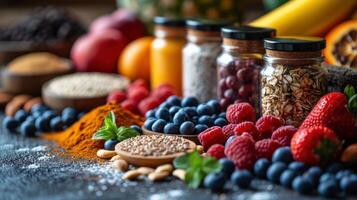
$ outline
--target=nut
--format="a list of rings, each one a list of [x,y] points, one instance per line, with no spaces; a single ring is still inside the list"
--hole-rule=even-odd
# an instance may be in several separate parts
[[[168,176],[169,176],[170,173],[169,173],[165,171],[161,171],[163,172],[155,172],[151,173],[148,175],[148,179],[152,181],[160,181],[164,179]]]
[[[106,159],[112,158],[113,156],[117,155],[115,151],[106,150],[102,149],[101,149],[97,151],[97,157],[101,158]]]
[[[137,178],[137,177],[141,175],[137,170],[130,170],[123,174],[122,179],[129,180],[133,180]]]
[[[14,116],[17,111],[22,108],[27,101],[31,98],[31,96],[25,95],[19,95],[17,96],[16,96],[7,104],[5,108],[5,112],[7,116]]]
[[[185,180],[185,177],[186,171],[182,169],[175,169],[172,174],[174,176],[182,180]]]
[[[173,166],[170,164],[163,164],[165,165],[158,166],[155,170],[156,173],[164,172],[171,173],[173,170]]]
[[[202,153],[201,156],[203,157],[207,157],[210,156],[206,153]]]
[[[120,160],[123,158],[119,155],[117,155],[113,156],[110,160],[111,161]]]
[[[140,168],[136,169],[141,175],[147,175],[155,171],[154,170],[153,168],[145,167],[138,167]]]
[[[120,171],[124,172],[125,171],[128,169],[128,164],[125,160],[119,159],[117,160],[115,160],[112,164],[112,166]]]
[[[201,154],[204,152],[204,147],[201,145],[197,145],[196,148],[196,149],[200,155]]]
[[[357,143],[356,143],[349,145],[343,152],[341,157],[341,161],[344,162],[348,163],[355,164],[357,163]]]

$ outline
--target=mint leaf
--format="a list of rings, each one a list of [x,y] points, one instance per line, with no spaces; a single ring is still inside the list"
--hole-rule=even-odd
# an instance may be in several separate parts
[[[116,122],[115,115],[113,111],[110,111],[104,120],[104,122],[102,128],[104,128],[110,130],[114,132],[116,132],[117,128]]]
[[[188,186],[189,187],[195,189],[199,187],[206,174],[200,170],[195,170],[195,168],[191,168],[186,171],[185,180],[185,181]]]
[[[93,134],[92,139],[97,140],[106,140],[113,139],[117,137],[116,132],[117,132],[117,128],[115,119],[115,115],[113,111],[110,111],[106,117],[105,118],[102,126],[97,132]]]
[[[189,166],[189,158],[190,154],[185,154],[181,156],[176,158],[175,159],[173,162],[175,168],[180,169],[187,169]]]
[[[221,170],[222,166],[215,158],[211,157],[206,157],[208,158],[204,158],[203,163],[202,170],[206,173],[208,174],[214,172],[219,172]]]
[[[122,141],[129,138],[134,137],[139,135],[139,134],[136,130],[122,126],[118,128],[116,132],[116,137],[118,141]]]
[[[104,130],[99,130],[95,133],[94,134],[92,137],[92,139],[97,140],[107,140],[112,139],[116,137],[115,133],[111,131],[103,129]]]
[[[194,152],[189,153],[189,157],[188,158],[190,167],[196,167],[200,168],[202,165],[202,158],[198,152],[196,151],[192,151]]]
[[[355,90],[353,86],[349,85],[347,85],[344,90],[344,93],[347,95],[348,99],[352,98],[355,94]]]

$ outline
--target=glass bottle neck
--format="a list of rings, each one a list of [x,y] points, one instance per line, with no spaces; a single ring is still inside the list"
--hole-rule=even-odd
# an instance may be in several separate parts
[[[155,26],[154,34],[156,38],[168,38],[185,39],[186,32],[186,28],[182,27],[173,27],[158,25]]]

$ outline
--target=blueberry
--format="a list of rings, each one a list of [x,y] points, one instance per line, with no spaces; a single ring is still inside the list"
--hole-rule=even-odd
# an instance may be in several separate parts
[[[155,117],[155,110],[150,110],[146,112],[145,115],[146,118]]]
[[[17,120],[11,117],[7,116],[3,119],[2,125],[3,123],[3,128],[4,126],[7,130],[11,131],[15,131],[19,124]]]
[[[36,129],[33,123],[27,122],[25,122],[21,124],[20,129],[20,134],[23,136],[27,137],[31,137],[35,136]]]
[[[115,146],[119,141],[115,139],[110,139],[106,141],[105,141],[104,145],[104,149],[109,150],[114,150],[115,148]]]
[[[36,118],[32,116],[28,116],[25,121],[25,122],[29,122],[33,124],[34,124],[36,119],[34,119]]]
[[[207,175],[204,180],[204,187],[212,190],[213,191],[221,191],[224,187],[226,181],[225,176],[221,173],[211,173]]]
[[[267,171],[270,165],[271,164],[269,160],[265,158],[260,158],[262,159],[257,160],[254,166],[254,172],[257,177],[262,178],[266,178]]]
[[[191,135],[195,133],[195,126],[192,122],[188,121],[185,122],[180,125],[180,134],[185,135]]]
[[[223,118],[218,118],[214,121],[214,125],[217,126],[223,127],[224,126],[228,124],[227,120],[226,120]]]
[[[73,124],[76,120],[76,115],[65,114],[64,113],[61,117],[64,124],[64,125],[69,126]]]
[[[166,101],[168,102],[172,105],[176,106],[180,106],[181,104],[181,99],[179,97],[175,96],[171,96],[169,97],[168,97]]]
[[[227,119],[226,118],[226,112],[221,112],[218,116],[219,117]]]
[[[328,172],[332,173],[334,174],[343,169],[343,167],[341,163],[333,163],[329,165],[328,165],[325,171]]]
[[[187,107],[183,109],[186,114],[190,117],[193,117],[198,115],[197,111],[196,111],[195,107]]]
[[[301,176],[297,176],[294,180],[293,179],[292,186],[293,189],[301,194],[307,194],[311,193],[313,189],[313,185],[311,181],[305,177]]]
[[[206,115],[202,115],[204,116],[199,117],[198,122],[200,124],[204,124],[208,126],[209,127],[210,127],[214,124],[213,123],[210,116]]]
[[[253,178],[252,174],[247,170],[236,170],[231,176],[231,180],[234,185],[236,185],[241,188],[247,188],[249,187],[251,182]]]
[[[354,173],[353,172],[349,170],[342,170],[338,172],[337,171],[335,178],[336,176],[336,179],[340,181],[342,178],[350,175]]]
[[[166,124],[166,121],[162,119],[159,119],[155,121],[152,126],[152,131],[159,132],[163,132],[163,130]]]
[[[198,121],[199,117],[197,116],[193,116],[195,117],[192,117],[190,121],[196,125],[197,123],[198,125]]]
[[[204,104],[200,104],[200,106],[199,104],[196,110],[199,116],[208,115],[212,115],[214,113],[213,108],[212,108],[209,106]]]
[[[164,103],[160,104],[159,108],[163,108],[170,109],[172,105],[171,104],[167,102],[162,102]]]
[[[15,113],[14,118],[16,120],[21,123],[21,122],[25,121],[25,120],[29,114],[24,110],[20,109],[22,110],[19,110]]]
[[[87,113],[83,111],[79,113],[78,112],[77,119],[78,120],[80,119]]]
[[[35,111],[37,112],[33,112],[32,115],[34,118],[38,118],[38,117],[42,116],[43,112]]]
[[[279,148],[273,153],[272,160],[274,162],[282,162],[288,164],[293,161],[293,159],[290,147],[283,147]]]
[[[164,133],[167,134],[179,134],[179,126],[172,123],[169,123],[165,125],[164,129]]]
[[[140,134],[142,134],[142,130],[140,126],[136,125],[131,125],[130,128],[136,131]]]
[[[35,121],[35,125],[36,129],[42,132],[46,132],[51,130],[50,129],[49,119],[45,117],[42,116],[38,118]]]
[[[195,134],[198,134],[204,131],[204,130],[208,129],[208,126],[204,124],[198,124],[196,125],[195,126]]]
[[[182,98],[181,106],[184,107],[190,107],[197,106],[199,104],[198,100],[194,97],[187,97],[183,99]]]
[[[221,110],[219,102],[216,100],[209,100],[206,104],[210,106],[212,108],[213,108],[214,113],[217,113],[218,114]]]
[[[51,130],[55,131],[59,131],[63,130],[63,127],[64,125],[60,116],[59,116],[57,117],[56,117],[50,120],[50,126]]]
[[[55,112],[51,110],[49,110],[45,111],[42,115],[43,117],[48,119],[49,120],[57,116]]]
[[[219,160],[219,162],[222,166],[221,172],[227,177],[230,177],[233,172],[234,172],[235,168],[235,164],[233,163],[234,162],[225,158],[223,158]]]
[[[225,147],[229,147],[227,146],[238,136],[235,135],[233,135],[229,137],[225,143]]]
[[[357,177],[355,176],[351,176],[349,177],[345,177],[341,179],[340,183],[340,187],[346,194],[350,194],[357,195]]]
[[[323,174],[322,174],[319,179],[319,183],[330,181],[336,181],[335,175],[331,173],[327,172]]]
[[[300,174],[304,172],[305,171],[307,167],[304,163],[296,161],[291,162],[288,166],[288,168],[296,171]]]
[[[181,111],[177,112],[174,116],[173,120],[174,124],[180,125],[187,120],[187,116],[185,112]]]
[[[62,115],[64,115],[77,116],[77,110],[74,108],[70,107],[66,107],[62,112]]]
[[[280,178],[280,184],[284,186],[285,187],[289,187],[290,189],[293,179],[294,181],[294,179],[298,174],[298,172],[294,170],[290,169],[285,170],[281,175]]]
[[[310,167],[304,174],[304,176],[311,178],[312,181],[314,186],[318,186],[317,185],[319,181],[320,175],[321,177],[322,172],[321,168],[317,166],[312,166],[314,167]]]
[[[176,106],[174,106],[169,109],[170,116],[174,116],[180,109],[180,107]]]
[[[152,129],[152,127],[153,123],[157,120],[153,119],[147,119],[144,124],[144,128],[146,128],[146,129],[151,131]]]
[[[275,183],[279,183],[280,179],[280,177],[283,172],[287,167],[285,163],[279,162],[274,162],[268,169],[266,175],[267,175],[267,179]]]
[[[38,104],[34,105],[31,109],[31,113],[37,112],[42,113],[44,113],[47,109],[48,111],[48,107],[42,104]]]
[[[155,113],[155,117],[159,119],[162,119],[166,121],[170,121],[170,114],[168,109],[166,108],[159,108]]]
[[[329,182],[324,182],[319,184],[318,189],[319,190],[317,190],[320,195],[327,198],[336,197],[338,195],[339,189],[337,183],[332,181],[327,181]]]

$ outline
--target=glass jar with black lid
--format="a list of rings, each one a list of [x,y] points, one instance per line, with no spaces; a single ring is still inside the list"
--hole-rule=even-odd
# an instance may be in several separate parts
[[[260,78],[260,71],[263,66],[263,56],[265,52],[263,45],[263,39],[273,37],[275,36],[275,29],[247,26],[231,26],[229,27],[225,27],[221,29],[223,40],[223,53],[217,58],[218,72],[218,93],[222,109],[226,109],[231,104],[241,102],[248,102],[256,108],[258,115],[259,111],[259,96],[260,92],[259,88]]]
[[[217,76],[214,74],[217,74],[216,60],[221,51],[221,47],[222,39],[220,33],[222,27],[230,24],[230,22],[224,21],[218,21],[197,19],[195,20],[186,20],[187,32],[187,38],[188,42],[183,50],[183,90],[184,96],[193,96],[197,98],[202,102],[217,98]]]
[[[264,58],[265,62],[265,66],[261,73],[261,107],[262,115],[273,115],[282,118],[287,124],[299,126],[309,113],[317,102],[325,93],[327,89],[326,76],[326,71],[321,64],[323,60],[322,51],[325,47],[325,39],[314,37],[280,37],[278,38],[269,38],[264,40],[264,46],[266,50],[266,54]]]

